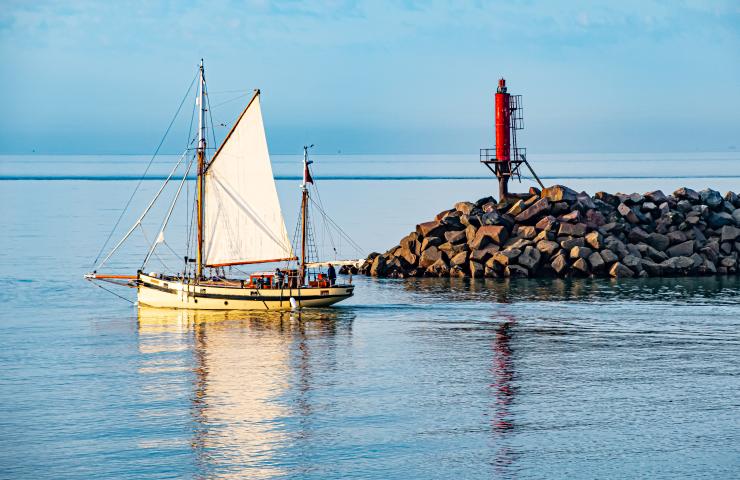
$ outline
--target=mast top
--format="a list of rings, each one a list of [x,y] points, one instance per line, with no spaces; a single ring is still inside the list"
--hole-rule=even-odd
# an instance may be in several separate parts
[[[309,146],[303,146],[304,152],[303,162],[304,170],[303,181],[300,187],[305,191],[307,191],[307,183],[313,183],[313,180],[309,170],[308,166],[314,162],[308,159],[308,150],[314,147],[314,143]]]

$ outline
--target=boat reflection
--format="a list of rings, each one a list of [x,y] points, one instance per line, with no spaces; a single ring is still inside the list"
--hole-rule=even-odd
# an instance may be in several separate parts
[[[191,446],[195,453],[198,476],[213,478],[266,478],[287,475],[279,459],[280,450],[310,436],[312,373],[317,364],[323,368],[332,363],[335,336],[350,336],[354,314],[340,309],[314,310],[300,313],[282,312],[194,311],[161,309],[140,307],[138,313],[140,348],[143,353],[163,352],[169,349],[188,348],[192,354],[190,366],[192,376],[190,413],[193,427]]]

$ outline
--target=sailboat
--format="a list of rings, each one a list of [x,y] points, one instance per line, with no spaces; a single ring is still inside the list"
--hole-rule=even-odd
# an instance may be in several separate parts
[[[325,262],[310,262],[308,256],[309,227],[308,210],[310,198],[308,185],[314,183],[309,166],[308,147],[304,147],[300,218],[300,256],[296,255],[289,239],[281,209],[271,165],[263,122],[259,89],[255,92],[212,157],[208,160],[206,145],[206,87],[203,64],[201,60],[197,95],[198,117],[197,149],[193,161],[197,163],[195,210],[197,228],[195,258],[185,257],[185,270],[176,274],[138,271],[135,275],[104,274],[98,271],[141,222],[163,190],[164,186],[124,237],[86,279],[93,281],[106,281],[136,288],[139,306],[207,310],[287,310],[305,307],[326,307],[351,297],[354,291],[352,283],[339,284],[315,269]],[[284,261],[287,266],[282,269],[253,273],[244,278],[228,278],[225,268],[262,264],[278,264]],[[158,240],[153,243],[144,260],[145,266],[162,237],[174,208],[174,201],[162,225]],[[335,261],[336,265],[353,265],[358,261]],[[177,198],[187,177],[187,171],[177,191]]]

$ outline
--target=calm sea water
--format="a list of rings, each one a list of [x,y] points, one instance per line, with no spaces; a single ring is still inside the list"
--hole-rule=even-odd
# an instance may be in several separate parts
[[[82,281],[148,159],[144,157],[0,156],[0,204],[5,222],[0,241],[0,302],[0,478],[731,478],[740,470],[740,282],[737,278],[547,281],[383,280],[354,277],[358,295],[334,308],[293,314],[193,313],[140,309]],[[496,190],[475,157],[419,156],[316,156],[323,207],[363,249],[362,253],[318,230],[318,241],[329,255],[348,257],[390,247],[416,224],[461,199],[475,200]],[[740,154],[663,155],[531,156],[540,175],[580,190],[638,191],[683,186],[740,190]],[[297,157],[277,157],[274,163],[282,205],[291,232],[297,209]],[[127,273],[140,267],[147,238],[139,234],[108,268]],[[119,227],[125,231],[160,182],[143,181],[140,195]],[[176,252],[182,244],[186,212],[177,212],[165,238]],[[175,253],[162,252],[150,268],[177,267]],[[159,217],[144,224],[149,237],[156,233]],[[154,177],[166,175],[165,160],[151,171]],[[693,176],[699,163],[703,177]],[[132,300],[131,291],[116,291]]]

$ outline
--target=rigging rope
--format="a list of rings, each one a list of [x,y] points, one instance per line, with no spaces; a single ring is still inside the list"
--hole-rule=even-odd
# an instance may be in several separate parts
[[[331,219],[326,213],[313,199],[309,197],[309,199],[316,207],[328,222],[330,222],[338,231],[351,245],[354,248],[360,253],[364,250],[357,243],[353,241],[351,237],[345,232],[341,228],[338,224]]]
[[[179,113],[193,86],[198,77],[199,71],[194,77],[180,103],[171,121],[159,143],[146,168],[118,218],[93,262],[93,266],[95,266],[121,221],[148,172],[172,127],[179,114]]]
[[[185,172],[165,218],[160,228],[159,232],[142,264],[142,270],[143,270],[148,260],[155,249],[160,235],[164,237],[164,232],[167,226],[183,187],[188,177],[189,172],[194,162],[191,160]]]
[[[225,101],[219,103],[214,105],[213,107],[218,107],[234,101],[247,96],[251,93],[247,92],[242,94]],[[210,102],[209,104],[209,112],[211,107]]]
[[[165,270],[162,271],[167,272],[171,271],[170,267],[155,253],[154,255],[157,259],[162,265],[164,269]],[[142,235],[147,243],[149,243],[149,239],[144,229],[143,225],[139,225],[140,228],[142,232]]]
[[[132,304],[136,303],[132,301],[131,300],[120,295],[110,290],[95,282],[91,281],[92,284],[119,298]]]
[[[102,267],[108,260],[126,240],[133,232],[137,226],[141,226],[141,222],[155,203],[173,175],[185,157],[186,151],[180,158],[178,162],[174,167],[167,178],[164,182],[155,196],[131,228],[111,251],[95,268],[96,270]]]

